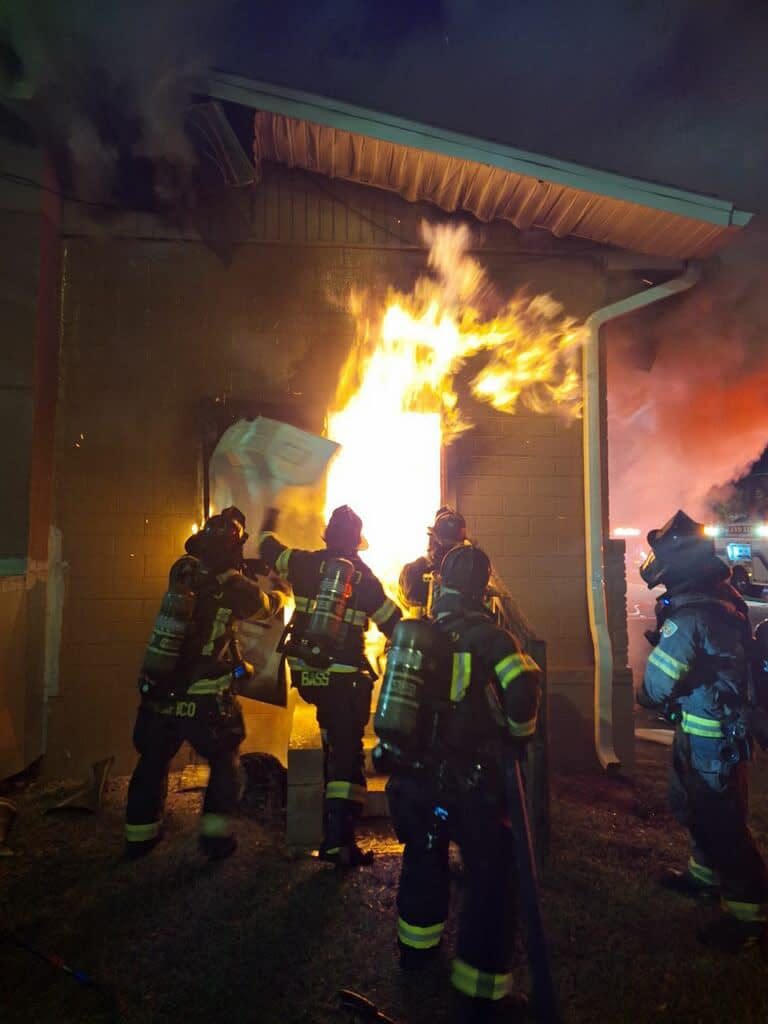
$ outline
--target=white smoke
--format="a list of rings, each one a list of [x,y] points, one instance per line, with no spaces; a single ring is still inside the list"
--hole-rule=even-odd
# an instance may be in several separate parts
[[[608,328],[608,382],[611,521],[613,526],[637,526],[644,532],[662,522],[679,507],[698,518],[709,517],[713,492],[743,476],[768,446],[768,232],[748,231],[721,260],[712,263],[703,281],[691,291],[652,312],[636,315]],[[638,365],[638,348],[645,350],[645,366]]]

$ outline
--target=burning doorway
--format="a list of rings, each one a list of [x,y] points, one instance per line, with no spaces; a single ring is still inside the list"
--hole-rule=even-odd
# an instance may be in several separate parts
[[[430,226],[422,221],[422,236],[428,248],[428,273],[420,275],[409,294],[388,288],[383,296],[351,291],[344,304],[356,323],[356,340],[344,367],[328,422],[328,436],[342,446],[329,471],[325,514],[341,503],[350,503],[360,512],[365,526],[371,564],[394,595],[401,566],[423,552],[426,528],[453,487],[445,471],[445,452],[452,443],[471,429],[473,423],[460,405],[458,380],[469,376],[464,397],[512,414],[520,404],[537,413],[558,413],[566,422],[578,418],[581,406],[580,353],[582,331],[551,297],[520,292],[507,301],[497,293],[480,262],[471,254],[472,236],[466,225]]]
[[[457,481],[445,473],[446,455],[460,438],[465,450],[486,451],[489,440],[475,440],[472,428],[480,409],[494,410],[502,421],[521,410],[520,469],[535,477],[556,472],[555,452],[570,453],[563,461],[581,480],[581,462],[572,456],[574,438],[580,444],[578,428],[567,440],[554,436],[560,423],[565,430],[579,418],[582,398],[580,368],[583,330],[552,297],[516,290],[510,299],[501,294],[471,251],[472,237],[466,225],[421,226],[428,249],[427,268],[408,293],[388,287],[378,292],[354,290],[337,300],[353,318],[356,335],[341,373],[325,426],[326,435],[341,447],[330,467],[324,493],[284,494],[282,502],[288,513],[289,545],[319,547],[322,527],[333,508],[348,503],[361,515],[368,544],[364,556],[395,600],[400,568],[424,552],[427,526]],[[499,480],[496,494],[479,501],[498,513],[495,535],[488,537],[479,522],[476,538],[495,558],[530,543],[530,520],[513,514],[522,503],[516,496],[514,509],[502,508],[505,479]],[[511,453],[509,432],[500,429],[489,448],[503,460]],[[583,559],[575,558],[573,573],[579,601],[583,600]],[[582,518],[560,514],[566,529],[584,536]],[[552,504],[527,492],[531,511]],[[473,503],[464,491],[458,501],[468,512]],[[531,532],[537,535],[547,516],[543,513]],[[249,508],[247,513],[258,521],[262,508]],[[572,489],[569,501],[580,505],[578,494]],[[552,548],[563,543],[552,537]],[[506,536],[513,529],[521,536]]]

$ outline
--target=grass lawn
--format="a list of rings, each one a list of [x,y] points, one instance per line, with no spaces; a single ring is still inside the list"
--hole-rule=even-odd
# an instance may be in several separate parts
[[[307,857],[290,855],[277,833],[246,817],[239,822],[240,850],[230,861],[211,866],[196,854],[194,829],[200,794],[177,793],[172,778],[166,839],[150,858],[136,864],[122,863],[122,815],[127,779],[112,782],[100,816],[41,814],[61,793],[61,787],[35,785],[11,795],[21,813],[10,839],[17,856],[0,859],[0,928],[90,974],[102,987],[93,990],[6,941],[0,947],[0,1021],[40,1024],[118,1022],[129,1024],[236,1021],[240,1024],[343,1024],[354,1019],[337,1007],[336,992],[345,987],[363,993],[400,1024],[435,1024],[447,1018],[448,959],[454,934],[449,926],[445,959],[422,978],[401,977],[395,954],[395,900],[400,851],[387,822],[370,823],[367,838],[379,851],[374,867],[344,874]],[[554,782],[552,854],[544,885],[544,905],[557,981],[568,1022],[691,1022],[695,1024],[765,1024],[768,1019],[768,967],[756,953],[717,958],[696,943],[695,926],[714,912],[656,888],[652,876],[666,865],[685,862],[685,838],[666,813],[664,794],[668,749],[639,743],[639,767],[632,783],[587,775],[560,777]],[[768,852],[768,762],[753,770],[753,829]],[[519,983],[528,986],[524,954],[520,953]]]

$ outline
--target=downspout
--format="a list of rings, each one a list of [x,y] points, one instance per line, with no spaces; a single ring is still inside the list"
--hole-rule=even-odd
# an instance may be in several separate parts
[[[613,654],[609,632],[605,586],[602,460],[603,445],[601,436],[600,407],[601,382],[600,373],[600,330],[607,322],[691,288],[700,279],[700,267],[690,263],[683,274],[666,282],[594,311],[586,321],[588,334],[583,353],[583,391],[584,395],[583,438],[587,593],[589,620],[594,652],[594,723],[596,752],[601,765],[607,772],[614,773],[621,768],[614,749],[613,732]]]

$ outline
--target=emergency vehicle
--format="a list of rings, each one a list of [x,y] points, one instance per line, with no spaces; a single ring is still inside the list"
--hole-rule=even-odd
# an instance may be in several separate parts
[[[743,520],[736,522],[723,522],[705,526],[705,532],[715,541],[716,553],[729,564],[732,570],[732,583],[743,594],[754,596],[761,596],[764,588],[768,588],[768,521]]]

